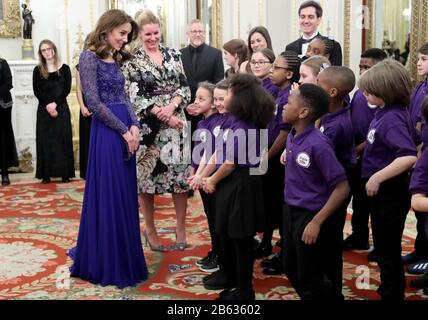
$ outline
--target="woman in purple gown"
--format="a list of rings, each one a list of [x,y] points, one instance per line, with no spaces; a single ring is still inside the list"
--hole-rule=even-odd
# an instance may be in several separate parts
[[[115,285],[120,288],[135,286],[140,282],[147,279],[148,274],[140,237],[135,154],[138,147],[139,135],[139,123],[125,94],[124,88],[125,80],[119,65],[131,57],[123,49],[126,43],[135,38],[138,28],[130,16],[119,10],[108,10],[99,20],[96,28],[90,35],[88,49],[82,53],[79,59],[81,84],[89,109],[94,115],[91,131],[86,185],[84,196],[82,214],[77,246],[71,250],[70,255],[74,261],[71,271],[71,275],[102,286]]]

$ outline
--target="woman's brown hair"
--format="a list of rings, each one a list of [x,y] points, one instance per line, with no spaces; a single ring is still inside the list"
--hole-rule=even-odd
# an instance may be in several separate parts
[[[47,45],[53,50],[54,54],[54,64],[57,69],[58,76],[60,73],[59,69],[60,65],[60,59],[58,53],[58,51],[56,45],[50,40],[46,39],[41,41],[39,45],[38,52],[39,61],[38,68],[41,75],[45,80],[49,77],[49,73],[46,60],[43,56],[41,50],[42,45]]]
[[[128,35],[128,43],[132,42],[137,37],[138,31],[138,26],[132,18],[122,10],[112,9],[104,13],[98,20],[95,30],[89,35],[88,46],[100,59],[106,59],[111,53],[113,49],[107,42],[107,34],[113,30],[127,23],[131,25],[132,30]],[[113,52],[113,58],[115,61],[123,63],[131,58],[131,54],[123,47],[121,50]]]
[[[233,55],[237,54],[238,59],[239,63],[239,68],[243,62],[248,60],[248,57],[249,53],[248,48],[246,44],[243,40],[239,39],[233,39],[223,44],[223,49]],[[231,72],[234,73],[233,69],[231,69]]]

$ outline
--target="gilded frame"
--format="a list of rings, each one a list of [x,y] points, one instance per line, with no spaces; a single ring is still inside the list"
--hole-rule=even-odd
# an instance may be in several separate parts
[[[212,0],[212,10],[211,29],[212,33],[210,41],[210,45],[217,48],[221,48],[223,44],[222,17],[222,0]],[[200,19],[202,15],[203,0],[196,0],[196,8],[198,9],[197,16]]]
[[[417,71],[417,52],[422,45],[428,41],[428,3],[424,0],[416,0],[412,2],[411,28],[410,39],[409,69],[411,76],[414,81],[420,80]],[[373,47],[375,36],[375,24],[374,19],[375,9],[374,0],[366,0],[368,9],[370,10],[370,20],[371,18],[370,28],[365,30],[365,43],[366,49]]]
[[[0,5],[2,8],[3,17],[0,17],[0,38],[14,38],[21,37],[21,29],[20,4],[19,0],[0,0]]]

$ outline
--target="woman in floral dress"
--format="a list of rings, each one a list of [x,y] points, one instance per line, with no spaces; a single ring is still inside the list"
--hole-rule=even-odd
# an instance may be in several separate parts
[[[141,45],[134,54],[134,58],[123,66],[123,70],[126,80],[126,89],[141,125],[141,138],[140,147],[137,154],[137,179],[141,205],[146,225],[144,235],[152,250],[159,251],[167,251],[166,247],[161,245],[154,222],[154,194],[172,193],[177,218],[176,235],[176,242],[170,249],[175,250],[183,250],[187,247],[185,227],[185,218],[187,207],[187,198],[189,187],[186,181],[190,168],[190,145],[183,142],[186,137],[186,119],[183,109],[190,100],[190,91],[186,77],[184,73],[179,51],[160,45],[161,36],[160,21],[152,12],[146,10],[137,17],[137,22],[139,26],[139,41]]]

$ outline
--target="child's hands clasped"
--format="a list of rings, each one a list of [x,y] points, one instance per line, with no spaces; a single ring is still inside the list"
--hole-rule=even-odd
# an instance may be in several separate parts
[[[212,182],[211,178],[207,178],[202,181],[204,181],[203,185],[203,189],[206,193],[210,194],[214,193],[216,189],[216,185]]]

